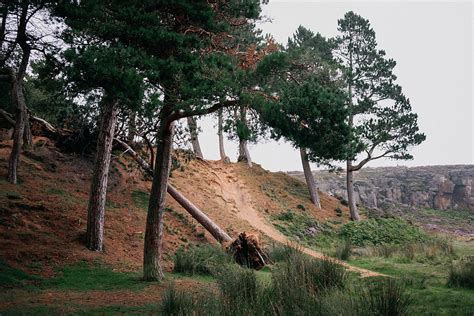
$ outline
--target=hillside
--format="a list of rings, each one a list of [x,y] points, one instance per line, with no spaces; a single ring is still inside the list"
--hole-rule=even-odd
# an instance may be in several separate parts
[[[47,138],[36,136],[34,150],[22,154],[18,185],[14,186],[5,181],[6,166],[11,144],[8,140],[0,143],[0,281],[0,311],[10,314],[57,314],[80,313],[104,315],[120,313],[147,314],[157,313],[160,302],[174,286],[188,295],[200,295],[218,292],[215,276],[194,276],[172,272],[177,250],[182,246],[191,252],[193,246],[215,244],[213,238],[168,195],[165,217],[164,263],[167,274],[164,283],[148,283],[140,280],[142,263],[144,231],[149,190],[151,182],[122,151],[114,150],[105,220],[105,250],[101,253],[88,251],[83,245],[82,239],[86,226],[86,209],[92,165],[92,158],[63,153]],[[251,169],[245,164],[225,164],[219,161],[187,160],[181,157],[171,175],[171,183],[234,238],[243,231],[257,234],[270,251],[274,242],[298,244],[297,248],[312,257],[321,258],[323,254],[336,255],[341,241],[336,233],[339,228],[349,226],[348,210],[339,200],[321,192],[322,210],[315,209],[310,202],[304,183],[285,173],[272,173],[255,164]],[[452,311],[459,311],[463,303],[468,310],[473,304],[470,291],[449,288],[445,284],[449,266],[453,259],[461,258],[472,252],[472,242],[457,239],[453,245],[435,236],[431,245],[422,247],[415,243],[410,248],[396,245],[352,247],[349,260],[330,260],[358,274],[351,274],[349,285],[356,287],[365,282],[363,277],[389,275],[411,282],[407,290],[415,297],[415,310],[422,311],[427,301],[434,301],[433,310],[441,308],[448,314]],[[272,278],[272,270],[278,271],[279,263],[255,274],[264,285]],[[370,226],[363,226],[361,233],[372,237]],[[390,257],[381,256],[383,249],[390,249]],[[401,226],[409,234],[416,228]],[[208,260],[212,258],[196,258],[192,260]]]
[[[52,275],[56,266],[74,263],[83,260],[101,260],[120,270],[135,271],[141,267],[145,218],[151,182],[141,173],[135,164],[120,152],[115,152],[110,181],[106,214],[105,239],[105,250],[103,254],[88,252],[80,242],[86,227],[86,209],[92,163],[91,159],[62,153],[46,138],[35,138],[35,151],[25,153],[22,157],[19,175],[21,181],[17,187],[4,181],[10,144],[3,141],[0,150],[0,257],[9,264],[29,272]],[[341,217],[336,217],[335,208],[344,208],[337,199],[322,194],[322,210],[315,209],[310,202],[303,183],[283,173],[271,173],[256,165],[251,170],[244,164],[224,164],[218,161],[191,160],[172,172],[171,182],[193,202],[233,237],[243,231],[256,233],[269,243],[271,239],[282,242],[287,240],[270,222],[271,218],[290,209],[296,212],[302,212],[318,221],[324,221],[334,218],[347,221],[347,212]],[[181,246],[193,243],[214,242],[211,236],[200,227],[172,198],[168,196],[165,224],[165,260],[169,270],[175,251]]]

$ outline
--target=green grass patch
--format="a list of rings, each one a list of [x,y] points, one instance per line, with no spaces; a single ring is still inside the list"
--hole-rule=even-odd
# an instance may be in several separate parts
[[[68,195],[68,191],[67,193],[65,190],[57,188],[48,188],[46,191],[47,194],[53,195],[64,196]]]
[[[81,291],[92,291],[94,290],[109,291],[121,289],[125,289],[135,291],[142,289],[147,286],[147,283],[140,280],[141,275],[139,273],[123,272],[114,271],[108,266],[99,263],[91,264],[85,262],[81,262],[74,265],[64,267],[59,270],[59,275],[42,283],[44,287],[62,290]]]
[[[92,308],[82,309],[71,314],[74,315],[132,315],[154,315],[158,314],[159,308],[159,304],[147,304],[140,306],[126,306],[122,305],[114,306],[108,306],[96,308]]]
[[[22,287],[31,284],[32,281],[39,281],[42,279],[37,276],[27,274],[21,270],[14,268],[10,266],[2,260],[0,260],[0,288],[11,288]]]
[[[398,255],[391,257],[354,257],[348,261],[350,264],[382,273],[393,277],[405,283],[408,293],[413,301],[411,311],[412,315],[468,315],[474,308],[474,290],[462,288],[452,288],[447,285],[448,276],[450,269],[452,257],[447,255],[440,254],[434,260],[416,261],[402,261]],[[474,245],[464,245],[455,245],[456,249],[461,248],[469,248],[471,252],[474,250]]]
[[[148,209],[149,197],[149,193],[141,190],[133,190],[131,194],[133,202],[136,207],[141,209],[146,210]]]

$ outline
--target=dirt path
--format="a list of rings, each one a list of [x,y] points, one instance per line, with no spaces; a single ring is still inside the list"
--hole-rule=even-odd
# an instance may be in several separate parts
[[[220,169],[214,170],[216,175],[220,179],[222,191],[222,195],[227,203],[234,204],[236,215],[241,219],[247,221],[250,225],[277,242],[284,244],[290,243],[289,239],[279,231],[263,217],[260,214],[253,206],[252,198],[246,188],[245,184],[236,176],[232,168]],[[362,277],[382,276],[382,274],[365,269],[352,266],[343,261],[332,259],[341,265],[345,267],[350,271],[360,273]],[[299,245],[304,253],[319,259],[328,257],[322,253],[318,252],[306,247]]]

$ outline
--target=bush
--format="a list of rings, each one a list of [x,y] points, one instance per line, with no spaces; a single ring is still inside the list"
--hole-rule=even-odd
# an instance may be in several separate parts
[[[255,306],[258,302],[257,297],[259,288],[254,270],[243,268],[237,265],[225,265],[220,267],[217,273],[216,272],[217,281],[220,291],[221,309],[221,313],[227,315],[242,315],[251,313]]]
[[[360,298],[362,301],[359,305],[360,315],[407,315],[409,311],[412,301],[411,297],[407,293],[405,285],[398,281],[391,278],[385,278],[372,281],[362,290]]]
[[[173,283],[163,292],[162,299],[159,305],[159,314],[162,315],[184,316],[191,315],[220,315],[219,311],[220,309],[220,302],[213,293],[205,291],[205,292],[195,296],[191,293],[181,290],[177,290]]]
[[[272,263],[275,263],[289,260],[289,258],[299,254],[302,254],[301,248],[302,247],[297,244],[288,244],[284,245],[280,244],[273,244],[271,247],[266,250],[266,253]]]
[[[174,285],[172,285],[166,289],[162,297],[162,300],[160,304],[160,311],[162,315],[171,315],[175,316],[182,315],[192,315],[194,308],[194,303],[192,295],[183,291],[179,291],[175,289]]]
[[[418,227],[411,225],[404,220],[391,218],[376,218],[366,220],[346,223],[342,228],[341,235],[344,237],[349,239],[352,244],[359,246],[370,244],[374,245],[385,244],[402,244],[412,242],[427,240],[427,235],[418,228]]]
[[[197,274],[206,275],[212,274],[214,269],[218,266],[232,262],[232,257],[221,248],[216,246],[208,245],[197,247],[192,247],[187,250],[181,247],[176,253],[174,260],[174,265],[173,272],[191,275]]]
[[[278,263],[272,272],[272,302],[276,307],[279,314],[311,314],[314,309],[319,305],[318,300],[319,295],[325,291],[332,288],[344,288],[347,278],[347,274],[342,266],[330,260],[315,260],[300,253],[289,257],[285,262]]]
[[[474,289],[474,256],[470,256],[452,264],[449,272],[448,279],[448,286],[453,287],[462,287],[470,289]]]
[[[336,246],[335,253],[335,257],[341,260],[348,260],[350,256],[352,247],[351,243],[349,239],[343,241],[338,243]]]

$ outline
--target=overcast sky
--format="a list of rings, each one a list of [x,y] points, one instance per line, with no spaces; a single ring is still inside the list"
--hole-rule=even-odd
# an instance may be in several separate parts
[[[260,26],[265,33],[271,33],[278,42],[285,43],[300,24],[327,37],[331,37],[337,35],[337,20],[351,10],[368,19],[375,30],[379,47],[387,52],[387,56],[397,61],[397,65],[394,71],[406,95],[410,98],[413,109],[419,116],[420,129],[426,134],[427,140],[419,146],[411,150],[415,160],[409,161],[382,160],[371,162],[369,166],[382,166],[405,165],[411,166],[443,164],[470,164],[474,163],[473,63],[473,6],[471,1],[393,1],[280,1],[270,0],[270,4],[264,6],[264,14],[273,20]],[[250,152],[253,160],[269,170],[275,171],[302,170],[299,153],[288,143],[270,141],[263,144],[251,145]],[[205,159],[218,159],[218,142],[214,122],[210,119],[200,119],[199,123],[202,129],[200,138]],[[234,161],[237,154],[237,143],[226,142],[226,152]]]

